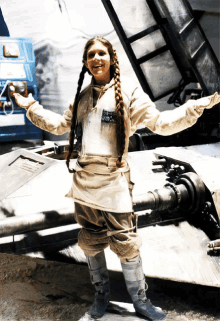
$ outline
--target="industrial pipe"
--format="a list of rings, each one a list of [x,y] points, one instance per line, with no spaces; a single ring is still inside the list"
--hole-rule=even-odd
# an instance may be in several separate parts
[[[58,213],[54,211],[50,211],[52,212],[40,213],[30,214],[26,215],[11,217],[0,220],[0,237],[8,236],[30,232],[47,229],[76,223],[74,213],[70,213],[65,211]]]
[[[205,188],[204,184],[201,180],[198,175],[192,172],[188,172],[179,176],[175,183],[168,183],[162,188],[158,190],[147,192],[147,194],[140,195],[136,198],[133,206],[135,211],[142,211],[147,209],[158,210],[160,211],[165,210],[173,209],[177,208],[192,214],[204,205],[205,201]]]

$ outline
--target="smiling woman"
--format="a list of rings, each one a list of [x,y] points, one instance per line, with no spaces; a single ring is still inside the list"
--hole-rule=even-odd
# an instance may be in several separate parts
[[[217,92],[213,95],[196,100],[191,100],[174,110],[161,112],[157,110],[155,105],[141,88],[130,81],[120,77],[120,70],[116,51],[110,42],[100,37],[96,37],[89,40],[85,46],[83,56],[83,64],[74,101],[62,116],[45,109],[30,96],[26,99],[18,94],[14,94],[16,101],[19,106],[27,109],[27,117],[37,126],[56,135],[60,135],[70,131],[69,142],[69,149],[66,161],[69,172],[74,173],[72,187],[67,196],[73,198],[75,203],[75,219],[82,227],[78,237],[78,243],[84,252],[87,258],[91,280],[95,287],[96,291],[95,301],[91,308],[91,317],[98,318],[103,316],[107,307],[110,295],[110,287],[104,251],[108,246],[115,252],[120,260],[128,291],[131,296],[136,311],[152,320],[165,320],[166,316],[160,308],[154,306],[146,296],[146,285],[139,250],[141,243],[140,237],[137,233],[137,216],[133,213],[132,200],[132,189],[134,184],[130,180],[130,169],[127,161],[129,138],[137,128],[138,124],[143,124],[152,131],[165,136],[176,133],[193,125],[202,114],[205,108],[210,108],[220,102],[220,96]],[[78,158],[75,169],[69,169],[70,159],[73,153],[75,137],[77,141]],[[92,76],[91,84],[81,91],[84,77],[87,72]]]

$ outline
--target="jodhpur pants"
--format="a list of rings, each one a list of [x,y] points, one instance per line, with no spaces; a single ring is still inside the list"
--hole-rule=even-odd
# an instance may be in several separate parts
[[[108,212],[88,207],[79,203],[75,203],[76,222],[82,226],[82,228],[78,235],[78,244],[85,254],[87,256],[95,256],[109,246],[112,251],[117,254],[117,255],[121,261],[132,259],[139,255],[139,249],[141,245],[141,239],[137,232],[137,216],[132,213],[118,213]]]

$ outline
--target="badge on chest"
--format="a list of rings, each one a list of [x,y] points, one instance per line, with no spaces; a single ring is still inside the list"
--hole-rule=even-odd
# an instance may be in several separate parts
[[[108,123],[116,123],[116,121],[117,113],[113,111],[108,111],[103,109],[101,120],[101,122]]]

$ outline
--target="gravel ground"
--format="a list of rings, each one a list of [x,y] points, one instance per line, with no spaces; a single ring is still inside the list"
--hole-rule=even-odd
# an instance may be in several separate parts
[[[0,254],[0,277],[1,281],[0,288],[1,293],[0,306],[0,320],[8,321],[21,320],[51,321],[58,320],[66,321],[77,320],[88,320],[88,313],[93,299],[94,291],[90,281],[87,267],[82,265],[74,265],[56,262],[52,262],[24,256],[18,256],[7,254]],[[155,305],[161,306],[164,311],[168,314],[168,320],[187,321],[207,321],[220,320],[220,289],[189,284],[180,283],[163,280],[146,278],[149,285],[148,296]],[[127,293],[122,273],[114,272],[110,272],[111,288],[111,301],[118,302],[131,303],[128,293]],[[110,317],[105,320],[132,320],[132,318],[132,314],[125,316],[115,316],[110,304],[108,311]],[[133,320],[137,320],[134,316]]]

